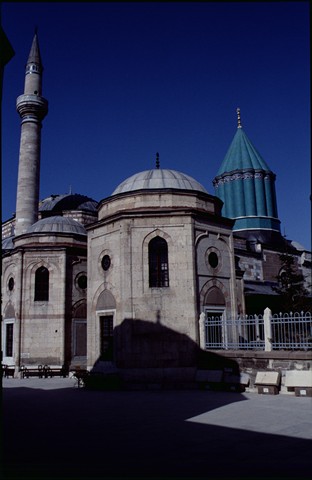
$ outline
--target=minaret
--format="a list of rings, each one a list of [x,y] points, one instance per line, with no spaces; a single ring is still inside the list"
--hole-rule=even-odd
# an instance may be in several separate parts
[[[26,66],[24,92],[25,93],[17,98],[16,108],[21,118],[21,133],[17,193],[15,235],[20,235],[26,232],[31,225],[37,221],[38,217],[39,189],[40,167],[41,123],[48,111],[48,101],[41,96],[42,90],[42,75],[43,69],[38,42],[37,31],[34,36],[30,52]]]

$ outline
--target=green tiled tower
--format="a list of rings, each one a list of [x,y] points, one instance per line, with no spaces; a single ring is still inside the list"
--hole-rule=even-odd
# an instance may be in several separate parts
[[[223,216],[235,219],[233,231],[248,234],[253,234],[258,238],[260,233],[262,238],[273,236],[280,233],[280,222],[278,218],[275,188],[275,175],[257,151],[248,138],[241,126],[240,114],[240,110],[237,108],[238,118],[238,126],[237,131],[219,170],[213,182],[216,194],[224,203],[222,211]]]

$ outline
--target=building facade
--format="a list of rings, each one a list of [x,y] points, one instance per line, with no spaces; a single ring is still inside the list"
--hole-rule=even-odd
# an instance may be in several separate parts
[[[255,149],[242,129],[239,115],[238,128],[230,148],[214,181],[216,195],[211,195],[202,184],[185,173],[161,168],[157,156],[155,168],[134,174],[112,190],[112,194],[99,202],[80,194],[53,195],[39,202],[40,141],[42,122],[48,110],[48,103],[42,96],[42,66],[37,35],[35,35],[26,67],[24,93],[17,100],[17,109],[22,119],[16,216],[3,223],[2,300],[2,362],[9,365],[15,365],[17,374],[22,365],[46,364],[73,368],[78,365],[93,369],[118,368],[127,380],[144,379],[192,382],[196,373],[199,349],[205,345],[202,318],[235,318],[246,313],[258,313],[268,306],[278,308],[278,297],[272,289],[281,270],[279,255],[287,246],[295,257],[299,271],[309,272],[311,265],[310,253],[281,237],[275,190],[275,175]]]

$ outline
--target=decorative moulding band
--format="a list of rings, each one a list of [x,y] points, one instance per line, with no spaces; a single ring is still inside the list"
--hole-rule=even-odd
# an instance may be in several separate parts
[[[228,174],[222,177],[216,178],[213,181],[213,183],[214,187],[218,187],[220,185],[231,182],[231,181],[240,180],[260,179],[267,180],[275,180],[275,174],[272,172],[255,172],[249,171],[251,172],[245,172],[230,174]]]

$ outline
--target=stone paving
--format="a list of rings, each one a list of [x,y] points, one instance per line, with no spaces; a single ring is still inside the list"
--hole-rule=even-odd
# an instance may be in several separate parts
[[[289,395],[260,395],[256,393],[246,393],[199,391],[88,391],[82,388],[77,388],[75,379],[71,378],[29,379],[3,379],[2,401],[3,421],[2,435],[3,443],[3,479],[41,479],[144,478],[308,478],[312,469],[312,398]]]

